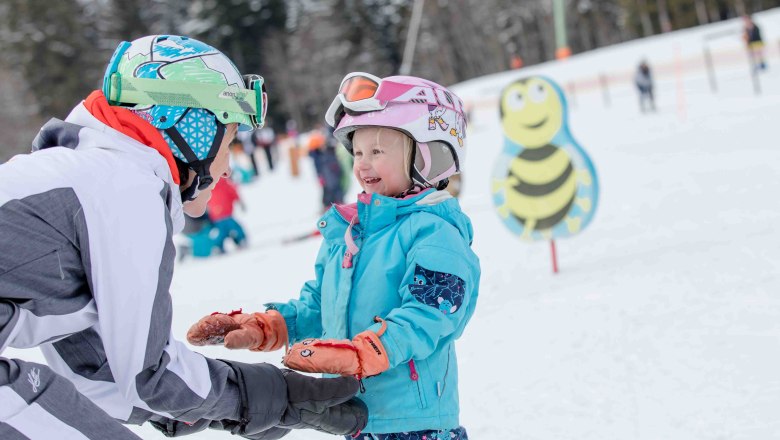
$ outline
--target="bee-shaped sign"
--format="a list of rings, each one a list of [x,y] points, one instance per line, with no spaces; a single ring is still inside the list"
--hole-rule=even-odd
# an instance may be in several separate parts
[[[500,116],[505,138],[505,145],[494,170],[492,190],[494,203],[500,216],[510,230],[528,240],[549,240],[573,235],[585,228],[593,218],[598,200],[598,180],[591,160],[569,131],[566,99],[560,87],[549,78],[535,76],[514,81],[502,91],[500,103]]]

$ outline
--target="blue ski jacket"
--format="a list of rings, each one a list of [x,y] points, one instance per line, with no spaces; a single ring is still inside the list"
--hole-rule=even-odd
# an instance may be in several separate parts
[[[386,320],[387,329],[380,339],[388,354],[390,369],[378,375],[364,379],[365,391],[358,396],[368,405],[370,417],[364,432],[377,434],[437,429],[452,429],[459,426],[458,372],[454,341],[461,335],[475,308],[480,276],[479,260],[470,247],[473,234],[470,220],[461,210],[457,201],[444,191],[428,190],[401,200],[374,194],[362,194],[355,206],[334,206],[319,220],[318,226],[324,238],[315,265],[316,278],[303,286],[299,299],[266,305],[277,310],[285,317],[291,344],[307,338],[350,339],[364,330],[379,331],[380,324],[374,322],[375,315]]]

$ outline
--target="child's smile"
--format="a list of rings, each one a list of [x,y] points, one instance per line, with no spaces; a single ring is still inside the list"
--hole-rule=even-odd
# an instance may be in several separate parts
[[[370,186],[375,185],[381,181],[381,179],[377,177],[363,177],[362,179],[365,185],[366,186]]]

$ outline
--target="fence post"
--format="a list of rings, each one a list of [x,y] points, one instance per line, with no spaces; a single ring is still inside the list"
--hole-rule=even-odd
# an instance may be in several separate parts
[[[602,89],[604,102],[606,107],[610,107],[610,97],[609,92],[607,75],[606,75],[602,73],[599,78]]]
[[[576,83],[572,81],[568,83],[569,101],[571,104],[571,108],[576,108]]]
[[[761,94],[761,86],[760,82],[759,75],[758,61],[751,47],[748,46],[748,57],[750,72],[751,79],[753,86],[754,92],[757,96]]]
[[[711,54],[709,48],[705,43],[704,48],[704,52],[705,64],[707,69],[710,88],[713,93],[717,93],[717,84],[714,67]]]
[[[684,86],[681,48],[678,43],[675,47],[674,63],[675,63],[676,90],[677,100],[677,111],[679,122],[685,122],[687,115],[687,109]]]

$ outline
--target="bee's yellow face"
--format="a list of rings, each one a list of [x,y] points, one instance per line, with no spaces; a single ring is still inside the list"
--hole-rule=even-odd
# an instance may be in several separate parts
[[[563,110],[561,101],[556,91],[550,83],[540,78],[531,78],[516,82],[506,88],[501,98],[501,106],[503,114],[502,124],[505,134],[513,141],[527,148],[534,148],[548,144],[562,126],[563,118]]]

